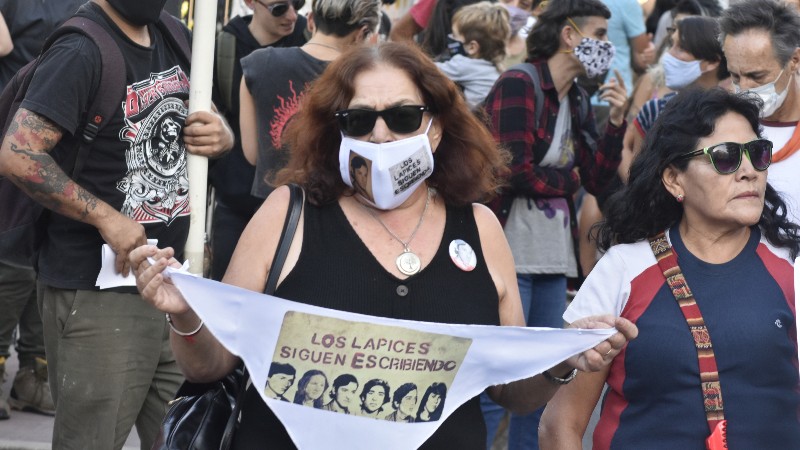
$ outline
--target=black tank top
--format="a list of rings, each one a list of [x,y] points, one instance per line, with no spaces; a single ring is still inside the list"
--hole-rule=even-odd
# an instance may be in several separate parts
[[[276,296],[308,304],[350,312],[393,318],[445,323],[499,325],[498,296],[484,259],[476,223],[471,206],[447,209],[444,234],[438,250],[429,265],[416,274],[402,281],[383,268],[356,234],[338,203],[318,207],[305,204],[303,244],[298,262],[276,291]],[[235,435],[234,449],[296,449],[284,427],[251,386],[244,398],[240,425]],[[427,449],[485,450],[486,430],[478,400],[476,396],[457,409],[421,448]],[[449,254],[449,243],[456,239],[464,240],[471,245],[477,255],[477,267],[469,272],[462,271],[452,261]],[[314,432],[311,426],[306,432]]]

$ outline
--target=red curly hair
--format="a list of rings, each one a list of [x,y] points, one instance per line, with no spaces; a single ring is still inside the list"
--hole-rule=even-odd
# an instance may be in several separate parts
[[[449,205],[465,205],[474,202],[485,202],[495,195],[499,185],[501,175],[505,173],[508,160],[507,152],[499,148],[485,124],[481,122],[469,108],[456,85],[437,68],[426,54],[414,45],[403,43],[383,43],[377,46],[361,46],[351,49],[334,61],[308,89],[299,112],[293,118],[283,134],[291,154],[288,165],[278,173],[275,184],[297,183],[304,187],[311,204],[322,205],[336,201],[343,195],[352,195],[353,191],[342,180],[339,169],[339,151],[341,135],[334,113],[347,108],[355,92],[354,80],[358,74],[384,64],[405,71],[419,90],[425,104],[438,120],[442,131],[442,138],[434,154],[434,171],[427,181]]]

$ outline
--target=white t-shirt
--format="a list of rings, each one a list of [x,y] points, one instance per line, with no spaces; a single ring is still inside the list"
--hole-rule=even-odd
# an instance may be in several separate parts
[[[768,182],[781,194],[784,201],[787,205],[789,219],[794,223],[800,224],[800,150],[781,162],[773,162],[768,169]],[[771,123],[767,125],[762,123],[764,137],[773,142],[773,158],[790,139],[798,123]]]

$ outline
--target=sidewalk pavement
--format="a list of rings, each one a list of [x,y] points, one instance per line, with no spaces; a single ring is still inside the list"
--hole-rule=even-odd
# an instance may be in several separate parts
[[[33,413],[10,410],[10,420],[0,420],[0,450],[47,450],[51,449],[53,417]],[[18,361],[15,351],[12,345],[11,354],[6,363],[6,379],[2,384],[2,393],[7,398],[9,394],[13,380],[18,368]],[[138,450],[140,446],[139,438],[134,427],[123,448],[123,450]]]

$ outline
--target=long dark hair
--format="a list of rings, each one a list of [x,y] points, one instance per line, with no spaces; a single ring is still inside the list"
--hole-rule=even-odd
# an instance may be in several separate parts
[[[679,0],[656,0],[655,4],[651,12],[645,21],[646,29],[647,33],[656,33],[658,23],[662,15],[666,12],[670,10],[678,4]]]
[[[435,58],[444,54],[447,50],[447,37],[451,30],[453,17],[458,10],[464,6],[476,3],[482,0],[438,0],[431,14],[428,24],[421,33],[421,47],[431,56]]]
[[[684,210],[666,189],[662,182],[662,174],[670,165],[682,172],[687,169],[690,160],[679,157],[696,149],[699,139],[712,134],[717,120],[726,113],[733,112],[742,116],[746,119],[755,133],[760,136],[758,116],[759,110],[758,100],[744,94],[733,94],[719,88],[707,90],[688,88],[670,100],[653,127],[647,134],[642,150],[632,163],[628,185],[614,195],[607,201],[604,215],[606,219],[594,229],[600,248],[606,249],[615,244],[641,241],[679,223]],[[793,259],[800,251],[800,227],[787,220],[787,207],[777,192],[767,183],[764,207],[758,224],[763,234],[774,246],[789,248]]]
[[[443,383],[435,382],[426,389],[419,405],[416,417],[417,421],[422,421],[421,416],[426,407],[427,399],[433,394],[439,395],[440,401],[435,411],[431,412],[428,421],[438,421],[441,417],[444,407],[447,391],[447,386]]]

